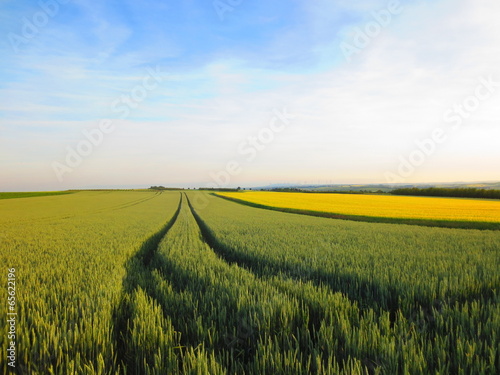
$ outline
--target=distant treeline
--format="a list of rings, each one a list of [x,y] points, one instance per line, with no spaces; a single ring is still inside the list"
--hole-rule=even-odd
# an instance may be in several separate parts
[[[236,192],[241,190],[241,188],[240,187],[236,188],[208,188],[204,187],[202,188],[197,189],[200,190],[214,191],[231,192]]]
[[[475,198],[494,199],[500,199],[500,190],[494,190],[471,188],[402,188],[391,191],[391,193],[395,195],[402,195],[425,196],[448,197]]]
[[[308,193],[312,193],[319,194],[317,193],[334,194],[381,194],[385,193],[381,190],[376,191],[364,190],[323,190],[305,190],[302,192]]]
[[[270,190],[274,192],[290,192],[311,193],[318,194],[322,193],[327,194],[378,194],[385,193],[381,190],[376,191],[362,190],[356,190],[358,191],[352,190],[311,190],[296,188],[275,188]],[[265,189],[260,189],[263,190]]]
[[[152,186],[148,189],[155,190],[182,190],[184,189],[176,188],[172,188],[161,186]]]
[[[274,189],[270,189],[270,191],[279,192],[305,192],[304,190],[297,188],[272,188]],[[259,190],[263,190],[265,189],[261,189]]]

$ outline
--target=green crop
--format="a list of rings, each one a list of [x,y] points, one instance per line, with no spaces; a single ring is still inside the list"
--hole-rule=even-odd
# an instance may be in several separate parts
[[[115,344],[113,326],[113,312],[120,298],[126,262],[149,236],[160,228],[175,211],[179,198],[178,193],[92,192],[58,196],[5,200],[0,203],[2,214],[0,218],[0,264],[6,281],[8,268],[16,268],[17,310],[19,314],[17,325],[17,371],[22,374],[97,374],[122,373]],[[0,360],[4,374],[8,371],[5,359],[7,344],[7,334],[1,334],[0,341],[2,356]],[[6,288],[2,288],[0,310],[0,316],[4,319],[6,315]]]
[[[23,198],[40,197],[47,196],[62,195],[71,194],[74,192],[66,191],[61,191],[59,192],[0,192],[0,199],[8,199]]]
[[[434,228],[394,224],[351,222],[271,211],[245,206],[198,192],[80,192],[73,195],[2,201],[0,260],[5,269],[15,267],[18,273],[18,305],[22,316],[18,324],[18,366],[24,373],[35,374],[365,374],[496,374],[500,368],[498,351],[500,318],[499,297],[500,232],[496,231]],[[5,337],[0,336],[2,352],[7,348]],[[5,304],[0,307],[0,315],[5,316]]]
[[[313,311],[318,330],[308,331],[316,340],[315,347],[329,347],[327,358],[320,358],[323,365],[333,359],[334,364],[342,368],[346,361],[359,361],[366,371],[388,373],[495,373],[499,367],[498,344],[498,333],[500,325],[499,291],[500,281],[500,235],[493,231],[428,228],[404,225],[363,223],[332,220],[269,211],[240,205],[217,198],[209,198],[200,194],[192,196],[193,202],[198,202],[198,221],[205,237],[217,254],[229,264],[240,266],[264,280],[292,283],[297,289],[303,289],[305,284],[312,289],[308,294],[307,311]],[[327,322],[324,317],[341,309],[339,304],[323,304],[327,292],[331,293],[340,292],[346,299],[345,305],[358,310],[360,314],[340,314],[342,321]]]

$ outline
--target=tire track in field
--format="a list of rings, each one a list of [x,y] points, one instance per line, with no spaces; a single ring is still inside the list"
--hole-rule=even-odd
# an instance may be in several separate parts
[[[111,209],[114,210],[118,210],[131,207],[145,202],[156,198],[162,194],[164,193],[161,190],[160,192],[156,192],[154,196],[148,197],[141,200],[131,202],[118,207]]]
[[[183,219],[189,221],[195,230],[194,236],[217,260],[212,266],[219,271],[220,279],[216,282],[206,279],[205,276],[193,274],[174,262],[165,257],[162,258],[163,265],[158,268],[164,272],[165,278],[170,280],[173,288],[177,293],[192,293],[195,298],[199,297],[196,310],[202,311],[209,315],[217,311],[211,301],[201,297],[204,293],[203,289],[211,290],[213,295],[224,299],[224,303],[220,306],[227,315],[224,321],[212,321],[220,337],[211,349],[229,374],[239,374],[249,370],[253,375],[252,368],[258,348],[262,328],[251,319],[252,312],[258,313],[265,302],[259,296],[262,288],[271,289],[275,295],[282,295],[286,300],[288,294],[286,290],[281,290],[275,285],[268,284],[264,279],[260,278],[249,270],[235,265],[238,271],[222,258],[218,253],[206,240],[194,214],[193,208],[187,195],[184,193],[186,208]],[[248,306],[239,306],[241,289],[253,295],[257,298]],[[201,343],[190,337],[190,331],[181,333],[188,338],[180,344],[187,346],[195,346]],[[283,340],[277,332],[264,329],[269,340]],[[314,319],[314,314],[310,314],[312,318],[311,332],[319,330],[320,319]],[[271,325],[276,324],[280,319],[279,314],[268,317],[272,321]],[[230,291],[225,284],[229,279],[232,286]],[[196,320],[200,317],[195,314],[189,318]],[[302,342],[302,347],[307,346]],[[230,356],[231,360],[226,361]],[[240,292],[235,292],[236,288]]]
[[[166,242],[160,244],[159,249],[153,256],[149,267],[151,276],[156,276],[156,280],[165,281],[172,289],[176,307],[172,309],[172,293],[169,298],[165,299],[161,292],[161,288],[149,284],[145,290],[151,298],[155,299],[162,308],[165,316],[171,317],[173,327],[181,331],[180,349],[178,357],[180,373],[192,373],[188,363],[186,367],[184,361],[187,351],[208,345],[205,352],[215,354],[217,365],[225,368],[229,374],[239,374],[241,369],[232,367],[237,365],[230,363],[221,364],[229,353],[238,357],[239,361],[245,362],[250,361],[254,354],[253,332],[248,332],[244,338],[241,337],[241,327],[245,322],[245,312],[238,307],[238,298],[233,294],[231,289],[210,279],[207,274],[198,274],[184,264],[176,257],[180,254],[170,254],[170,249],[182,249],[186,252],[199,255],[198,261],[204,262],[204,256],[213,256],[219,263],[218,271],[223,266],[222,278],[236,281],[234,276],[226,268],[226,264],[204,240],[190,209],[187,196],[184,192],[179,214],[175,224],[175,235],[166,234]],[[225,320],[221,320],[214,316],[218,311],[212,303],[216,298],[223,299],[223,310],[233,319],[238,320],[232,324]],[[214,339],[209,337],[214,327],[205,326],[205,331],[201,332],[195,325],[202,322],[217,326],[218,339],[215,344],[208,344]],[[230,333],[231,327],[237,329],[240,336],[236,337]],[[213,298],[207,298],[207,293],[213,294]],[[216,321],[206,321],[209,316]],[[186,302],[186,295],[188,300],[193,300]]]
[[[168,254],[160,253],[160,248],[179,245],[187,251],[191,251],[190,244],[192,240],[198,242],[214,255],[221,262],[220,266],[228,273],[224,278],[239,280],[234,274],[229,273],[229,266],[205,241],[191,209],[187,195],[182,194],[176,213],[165,227],[145,242],[143,246],[127,264],[128,271],[123,283],[122,297],[114,312],[114,333],[116,351],[118,355],[117,362],[129,373],[141,373],[144,363],[152,358],[138,358],[131,344],[134,327],[132,294],[139,288],[156,304],[161,307],[165,316],[171,319],[173,328],[182,333],[177,355],[179,373],[186,373],[185,360],[188,351],[208,344],[207,339],[202,337],[208,332],[203,332],[201,336],[193,330],[193,323],[208,318],[201,311],[208,314],[215,313],[211,298],[203,298],[205,288],[209,290],[215,295],[224,298],[223,307],[232,323],[226,320],[205,322],[217,326],[218,338],[216,342],[207,348],[207,352],[212,353],[229,374],[239,374],[245,366],[253,361],[257,347],[258,328],[249,325],[251,309],[238,307],[237,293],[233,293],[224,285],[211,282],[203,276],[191,272],[182,266],[182,262],[170,259]],[[179,300],[174,310],[163,297],[161,287],[155,283],[159,281],[168,283]],[[169,237],[170,230],[174,225],[191,226],[195,230],[189,234],[189,228],[183,229],[181,233],[187,233],[185,238]],[[194,311],[189,303],[184,305],[183,297],[190,295],[196,301]],[[242,272],[247,273],[258,283],[260,279],[247,270],[241,268]],[[227,356],[231,356],[235,362],[226,362]],[[166,236],[169,244],[161,244]],[[276,293],[280,293],[279,288],[274,288]]]
[[[133,336],[137,335],[135,324],[137,315],[136,292],[141,292],[163,311],[163,317],[171,322],[171,326],[175,331],[174,336],[182,332],[179,338],[180,345],[176,345],[169,348],[175,351],[176,363],[175,370],[166,371],[161,373],[169,374],[192,373],[189,364],[185,366],[186,357],[193,357],[193,353],[199,349],[200,342],[193,343],[189,336],[189,331],[184,330],[184,323],[187,319],[195,322],[198,317],[194,311],[180,313],[171,307],[162,288],[166,285],[170,286],[180,301],[178,307],[183,303],[182,296],[192,292],[186,287],[187,281],[203,284],[204,280],[198,278],[172,262],[166,255],[160,253],[161,245],[173,227],[179,224],[179,220],[183,218],[183,210],[187,197],[181,192],[177,208],[173,216],[163,228],[145,241],[139,250],[126,264],[127,273],[123,281],[122,292],[120,299],[113,312],[113,334],[117,356],[116,361],[117,365],[127,373],[138,374],[146,373],[158,364],[152,355],[146,358],[138,354],[133,342]],[[195,238],[200,239],[201,235]]]
[[[103,207],[96,210],[90,210],[86,212],[79,214],[88,215],[98,214],[109,211],[113,211],[134,206],[158,197],[161,193],[160,191],[159,193],[155,193],[153,196],[143,197],[137,199],[133,199],[129,201],[124,202],[114,205],[106,207]]]
[[[138,251],[126,264],[127,273],[123,281],[122,288],[122,294],[118,303],[113,312],[113,333],[117,358],[117,363],[133,373],[134,369],[143,358],[135,358],[128,348],[130,340],[130,327],[132,314],[130,296],[136,288],[141,287],[140,278],[142,277],[151,278],[153,269],[150,268],[151,261],[158,249],[160,243],[177,220],[182,206],[182,193],[180,195],[178,206],[174,214],[162,228],[146,240],[144,242]],[[140,202],[134,203],[139,204]]]
[[[186,203],[187,197],[182,192],[178,206],[174,215],[164,228],[144,242],[140,249],[127,263],[127,273],[124,279],[121,298],[113,313],[113,319],[114,325],[113,334],[117,356],[117,364],[128,373],[143,373],[145,364],[152,365],[151,358],[145,358],[138,356],[131,343],[134,332],[134,293],[140,289],[151,301],[162,309],[164,318],[168,318],[176,332],[181,332],[179,339],[180,345],[174,347],[177,363],[176,371],[166,373],[192,373],[193,355],[205,342],[192,333],[188,327],[205,317],[200,315],[189,305],[184,305],[184,299],[187,294],[196,300],[197,295],[187,284],[208,285],[206,280],[188,271],[160,251],[163,242],[174,225],[181,225],[188,214],[197,230],[196,223]],[[173,309],[171,302],[172,294],[168,297],[163,293],[165,284],[172,288],[173,293],[178,300]],[[228,310],[236,311],[236,301],[231,301],[227,307]],[[193,237],[205,246],[200,232]],[[214,350],[207,348],[208,353],[228,349],[222,346]],[[191,250],[188,243],[183,246],[187,251]],[[174,246],[170,237],[167,247]],[[242,343],[238,343],[233,349],[238,349]],[[219,291],[224,293],[223,288],[219,287]]]

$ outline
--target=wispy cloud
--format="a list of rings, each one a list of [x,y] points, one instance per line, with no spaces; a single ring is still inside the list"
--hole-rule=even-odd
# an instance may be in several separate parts
[[[286,108],[298,115],[292,126],[277,137],[233,183],[246,185],[256,181],[294,181],[331,179],[378,182],[397,161],[398,155],[411,151],[415,140],[443,121],[443,112],[474,89],[479,76],[494,76],[500,82],[500,27],[496,19],[500,6],[496,0],[422,1],[401,2],[405,9],[359,54],[347,63],[339,45],[355,27],[363,27],[373,12],[388,6],[386,1],[245,2],[221,22],[209,2],[193,1],[178,3],[124,1],[122,6],[79,0],[65,6],[21,53],[14,53],[6,38],[1,44],[0,81],[0,189],[67,188],[95,184],[201,183],[209,181],[209,172],[219,169],[236,154],[239,142],[266,125],[274,108]],[[496,168],[490,160],[500,160],[498,148],[500,95],[495,95],[471,116],[465,129],[439,150],[428,165],[412,177],[416,180],[456,179],[465,174],[475,179],[494,179]],[[160,66],[166,80],[123,121],[117,122],[117,130],[60,186],[50,170],[50,163],[64,155],[65,148],[76,142],[82,129],[91,129],[101,118],[120,118],[111,109],[112,102],[138,85],[149,66]],[[4,2],[0,30],[3,36],[20,30],[23,17],[29,18],[37,7],[23,2]]]

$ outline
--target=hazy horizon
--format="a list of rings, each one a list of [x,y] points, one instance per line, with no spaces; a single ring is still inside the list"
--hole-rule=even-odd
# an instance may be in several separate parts
[[[179,4],[154,0],[93,3],[89,0],[44,0],[36,2],[6,0],[1,3],[0,74],[0,191],[49,191],[111,186],[248,187],[280,183],[329,184],[439,183],[500,181],[500,24],[497,19],[500,3],[494,0],[330,1],[184,1]]]
[[[264,182],[245,185],[229,185],[225,188],[235,188],[239,187],[245,189],[251,189],[283,185],[284,186],[298,187],[303,186],[316,186],[357,185],[367,186],[372,185],[391,185],[395,186],[402,185],[434,185],[475,184],[500,183],[500,180],[492,180],[490,181],[433,181],[414,183],[399,183],[391,184],[386,182],[374,183],[370,183],[366,184],[353,182],[333,182],[327,183],[319,181],[303,182],[276,182],[268,183]],[[64,191],[77,190],[107,190],[148,189],[153,186],[162,186],[166,188],[191,189],[208,188],[207,183],[202,183],[198,184],[194,183],[181,184],[177,185],[172,185],[161,183],[156,183],[152,184],[118,185],[96,185],[78,186],[66,189]],[[55,191],[53,190],[10,190],[0,191],[1,192],[34,192]]]

